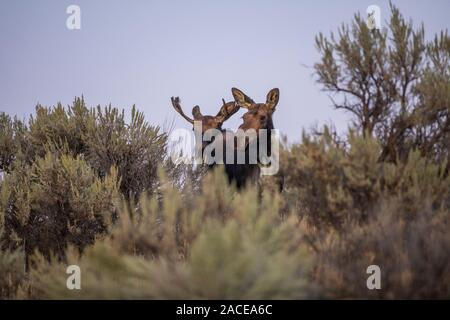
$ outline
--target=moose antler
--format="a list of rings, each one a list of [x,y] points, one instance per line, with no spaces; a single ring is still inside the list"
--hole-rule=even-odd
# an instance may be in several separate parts
[[[194,124],[194,120],[187,116],[183,111],[180,104],[180,98],[178,97],[171,97],[172,104],[174,108],[182,117],[186,119],[189,123]]]
[[[227,102],[222,97],[222,102],[223,104],[220,110],[216,116],[215,117],[221,124],[227,120],[238,111],[240,107],[239,106],[235,101]]]

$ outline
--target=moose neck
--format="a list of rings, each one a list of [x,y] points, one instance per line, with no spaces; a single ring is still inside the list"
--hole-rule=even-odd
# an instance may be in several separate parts
[[[226,129],[218,128],[220,135],[212,136],[211,139],[205,139],[204,134],[199,134],[201,135],[196,136],[197,142],[196,140],[196,145],[201,147],[201,157],[203,162],[207,159],[210,160],[210,159],[214,160],[216,156],[216,152],[217,148],[222,148],[222,159],[215,159],[220,161],[224,164],[226,164],[226,149],[227,151],[226,144]],[[217,161],[207,161],[206,165],[211,168],[217,165]],[[220,138],[223,144],[215,140]],[[198,153],[200,151],[198,148],[197,151]]]

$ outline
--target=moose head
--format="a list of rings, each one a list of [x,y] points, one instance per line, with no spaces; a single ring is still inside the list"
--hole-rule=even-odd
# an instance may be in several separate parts
[[[262,129],[270,130],[274,128],[273,126],[272,117],[279,100],[279,89],[275,88],[269,91],[265,103],[256,103],[249,97],[240,90],[236,88],[232,88],[232,93],[234,98],[236,102],[239,106],[248,110],[243,116],[243,124],[239,128],[243,130],[254,129],[258,133]]]
[[[222,98],[222,106],[216,116],[204,115],[200,112],[200,107],[197,105],[193,107],[192,112],[193,118],[188,117],[183,111],[181,107],[179,97],[172,97],[171,99],[174,109],[186,120],[193,125],[193,131],[195,128],[194,121],[198,121],[201,122],[201,135],[205,134],[206,131],[213,129],[222,130],[222,124],[227,120],[234,114],[239,110],[239,106],[233,101],[231,102],[227,102]],[[202,152],[210,142],[206,141],[202,141]]]
[[[256,103],[249,97],[240,90],[236,88],[232,88],[232,93],[238,106],[248,110],[243,116],[243,122],[240,126],[239,129],[246,133],[249,131],[253,131],[255,133],[257,150],[259,155],[259,149],[263,145],[265,145],[267,153],[271,153],[271,131],[274,127],[272,117],[273,113],[274,113],[279,100],[279,88],[274,88],[268,92],[265,103]],[[240,147],[248,147],[249,143],[245,141],[245,145]],[[258,161],[260,159],[258,155]],[[265,130],[265,132],[261,131]]]

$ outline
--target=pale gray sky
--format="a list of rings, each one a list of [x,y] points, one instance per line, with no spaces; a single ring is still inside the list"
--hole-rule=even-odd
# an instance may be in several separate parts
[[[175,127],[190,127],[170,107],[170,96],[177,95],[181,97],[183,106],[189,111],[197,103],[205,114],[216,114],[222,99],[232,100],[230,89],[235,86],[241,89],[258,102],[263,101],[268,91],[275,86],[281,89],[280,102],[274,117],[275,126],[292,141],[300,139],[301,129],[332,121],[342,130],[347,125],[347,116],[340,111],[334,111],[327,96],[313,80],[311,67],[319,58],[314,46],[314,38],[317,33],[334,31],[343,22],[350,22],[355,12],[364,13],[368,5],[375,4],[380,6],[383,23],[389,17],[388,1],[361,0],[331,1],[267,1],[261,0],[229,1],[167,0],[163,1],[45,0],[34,1],[14,0],[1,0],[0,5],[0,110],[23,118],[33,112],[36,104],[54,105],[58,102],[69,105],[75,96],[83,94],[89,105],[105,105],[111,102],[115,106],[128,109],[134,104],[144,111],[149,122],[162,125],[175,121]],[[450,0],[423,1],[399,0],[394,2],[406,17],[410,17],[417,24],[423,21],[428,35],[450,27]],[[81,6],[81,30],[71,31],[66,28],[66,9],[71,3]],[[224,126],[233,129],[239,125],[240,119],[236,116]]]

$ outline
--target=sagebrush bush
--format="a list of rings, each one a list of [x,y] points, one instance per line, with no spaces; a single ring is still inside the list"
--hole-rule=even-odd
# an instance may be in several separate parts
[[[205,176],[198,191],[194,193],[189,188],[180,190],[160,170],[160,193],[142,194],[138,202],[125,199],[117,206],[117,219],[100,238],[86,238],[82,253],[70,234],[64,247],[60,252],[66,259],[55,259],[45,250],[36,253],[30,268],[30,278],[17,282],[16,287],[6,287],[11,296],[19,291],[21,297],[36,298],[218,298],[253,299],[326,297],[331,298],[447,298],[449,293],[446,281],[450,276],[449,235],[450,179],[445,173],[445,164],[437,164],[413,150],[405,162],[391,163],[376,161],[381,151],[376,139],[350,132],[345,145],[336,143],[326,131],[321,137],[306,136],[303,142],[284,149],[281,155],[284,189],[281,195],[276,189],[264,188],[260,197],[257,186],[238,192],[229,185],[220,169]],[[6,176],[1,188],[2,209],[13,208],[18,213],[32,212],[29,208],[35,208],[43,215],[56,210],[54,199],[67,199],[67,205],[59,214],[74,212],[78,216],[80,202],[70,194],[83,194],[83,190],[92,190],[83,181],[102,182],[82,159],[48,153],[45,158],[39,158],[31,169],[25,170],[21,166]],[[67,291],[65,268],[70,264],[80,265],[82,272],[82,291]],[[380,265],[382,275],[382,290],[367,291],[367,267],[372,264]],[[20,233],[9,232],[9,241],[16,239],[16,248],[22,248]],[[58,197],[47,199],[49,190],[62,190]],[[5,199],[10,200],[13,192],[17,206],[9,206]],[[40,230],[38,224],[30,224],[41,236],[49,234]],[[57,223],[52,223],[52,233],[61,235]],[[64,163],[78,164],[71,170],[65,169]],[[83,204],[91,203],[85,193]],[[91,172],[90,178],[84,179],[84,172]],[[266,179],[265,183],[273,186],[274,180]],[[91,221],[86,216],[80,215],[82,221]],[[24,221],[35,222],[26,215]],[[25,235],[32,237],[35,233],[28,231]],[[43,253],[45,258],[34,259]],[[71,192],[72,184],[78,192]],[[81,173],[77,177],[69,172]],[[4,224],[8,227],[8,214]],[[24,239],[33,243],[34,238]]]
[[[423,27],[414,28],[392,4],[387,28],[371,32],[359,14],[350,26],[344,24],[337,35],[328,38],[320,33],[315,42],[323,58],[315,65],[316,79],[333,97],[334,106],[353,115],[348,134],[339,135],[327,127],[321,132],[304,133],[301,141],[281,148],[279,174],[261,178],[257,187],[252,185],[239,192],[228,184],[220,168],[205,175],[204,168],[170,163],[168,154],[167,133],[145,121],[143,114],[132,108],[128,123],[123,110],[111,107],[87,108],[83,98],[76,98],[72,106],[38,107],[27,124],[0,113],[0,298],[167,299],[218,299],[379,298],[383,299],[450,298],[450,258],[450,154],[449,150],[450,114],[450,36],[443,32],[427,43]],[[71,263],[81,266],[81,290],[68,290],[66,269]],[[375,264],[381,268],[381,290],[367,290],[367,267]]]
[[[208,177],[203,188],[203,193],[181,201],[182,196],[179,192],[168,187],[164,192],[163,202],[159,207],[155,200],[141,200],[141,208],[129,219],[129,212],[123,213],[110,238],[99,241],[81,257],[73,251],[67,263],[80,265],[83,271],[83,288],[79,293],[65,289],[65,265],[55,264],[46,267],[35,275],[37,289],[46,298],[153,298],[192,299],[245,299],[310,298],[317,294],[313,285],[308,281],[312,260],[306,247],[302,242],[302,226],[294,215],[284,220],[279,214],[279,200],[266,197],[258,204],[256,190],[249,190],[240,195],[227,185],[223,174]],[[217,191],[222,191],[224,204],[217,204]]]
[[[25,261],[23,252],[15,251],[12,252],[7,250],[1,250],[0,253],[0,300],[5,299],[10,299],[15,297],[18,291],[19,287],[25,280]]]
[[[450,276],[450,236],[448,232],[450,225],[449,217],[450,213],[448,209],[433,209],[429,201],[425,201],[421,206],[416,208],[418,215],[413,219],[404,203],[393,200],[384,200],[372,214],[374,215],[367,224],[361,225],[352,224],[347,226],[340,234],[335,234],[324,242],[319,253],[317,277],[328,297],[335,298],[432,299],[447,299],[450,295],[450,288],[447,283]],[[366,280],[368,276],[366,272],[367,267],[374,264],[381,268],[381,290],[368,290],[366,286]]]
[[[411,150],[418,150],[428,158],[440,162],[450,159],[449,147],[450,117],[450,37],[446,29],[432,36],[426,36],[424,25],[415,26],[412,21],[406,19],[395,5],[390,4],[391,14],[384,27],[374,32],[368,27],[364,18],[358,12],[350,24],[343,23],[336,33],[331,33],[329,37],[320,32],[317,36],[315,43],[321,58],[314,66],[316,79],[324,91],[330,94],[332,104],[336,109],[344,111],[351,115],[351,127],[362,135],[375,136],[382,149],[379,160],[393,162],[399,159],[405,160]]]
[[[350,132],[346,146],[335,143],[326,128],[320,137],[305,136],[304,143],[292,146],[291,150],[283,150],[282,161],[286,191],[285,199],[297,214],[309,223],[305,237],[315,252],[317,261],[315,278],[329,298],[447,298],[450,293],[446,280],[450,277],[450,238],[448,234],[450,211],[450,177],[445,174],[446,163],[438,164],[420,155],[419,151],[411,151],[405,162],[393,163],[377,161],[381,149],[376,139]],[[382,290],[369,291],[366,286],[367,267],[373,264],[379,265],[382,272]],[[291,196],[297,194],[298,200]]]
[[[87,129],[87,124],[93,115],[86,106],[83,98],[75,98],[72,106],[64,107],[59,103],[53,108],[40,105],[36,105],[36,114],[30,116],[26,137],[28,142],[24,149],[26,163],[31,163],[38,157],[42,157],[46,154],[48,145],[51,144],[61,147],[67,147],[67,151],[74,156],[84,154],[87,150],[85,141],[83,137]]]
[[[123,195],[129,198],[138,198],[141,192],[155,192],[158,186],[157,175],[157,166],[163,166],[169,175],[176,181],[182,168],[171,163],[167,154],[167,133],[163,132],[158,126],[151,126],[146,122],[142,113],[132,106],[129,124],[125,118],[125,112],[111,106],[104,108],[99,107],[88,109],[83,98],[75,98],[72,105],[65,108],[60,103],[53,107],[36,106],[36,115],[31,115],[27,126],[16,119],[12,120],[6,115],[0,114],[0,127],[1,131],[0,140],[0,170],[5,171],[11,170],[13,165],[32,165],[37,158],[44,157],[50,145],[58,149],[65,148],[66,152],[74,157],[81,156],[101,179],[106,176],[112,166],[116,166],[121,181],[120,190]]]
[[[86,130],[82,136],[87,149],[86,159],[94,170],[101,176],[105,176],[112,166],[117,166],[121,180],[120,190],[127,198],[139,197],[141,192],[154,192],[157,187],[157,167],[166,164],[166,169],[172,168],[167,157],[167,134],[160,131],[159,127],[151,126],[146,122],[142,113],[132,107],[130,124],[126,124],[124,112],[110,106],[103,110],[99,107],[92,111],[93,115],[86,124]]]
[[[394,163],[380,162],[378,158],[382,150],[376,139],[359,135],[351,131],[348,136],[348,144],[345,146],[335,143],[326,127],[323,135],[317,137],[304,135],[303,143],[294,145],[290,150],[283,153],[282,162],[283,172],[287,173],[285,177],[286,194],[294,194],[298,197],[293,205],[297,206],[299,214],[305,217],[316,227],[332,227],[338,231],[346,222],[357,222],[362,223],[368,219],[372,209],[376,206],[386,197],[398,197],[404,204],[410,216],[417,214],[417,210],[426,199],[431,200],[433,206],[443,205],[450,192],[450,178],[445,173],[445,164],[437,165],[422,156],[416,151],[412,151],[405,162]]]
[[[1,186],[1,201],[0,208],[5,227],[5,233],[2,240],[3,246],[12,249],[23,246],[27,256],[37,250],[49,258],[52,254],[62,258],[68,244],[76,245],[80,250],[89,244],[93,244],[96,237],[106,232],[114,217],[118,198],[118,179],[116,169],[112,168],[110,174],[103,179],[98,178],[94,172],[80,156],[74,158],[69,155],[48,151],[44,158],[37,158],[32,166],[20,166],[7,176]]]
[[[23,137],[25,128],[22,122],[16,118],[12,119],[4,113],[0,113],[0,172],[7,172],[11,170],[11,166],[18,156],[22,145],[24,141]]]

